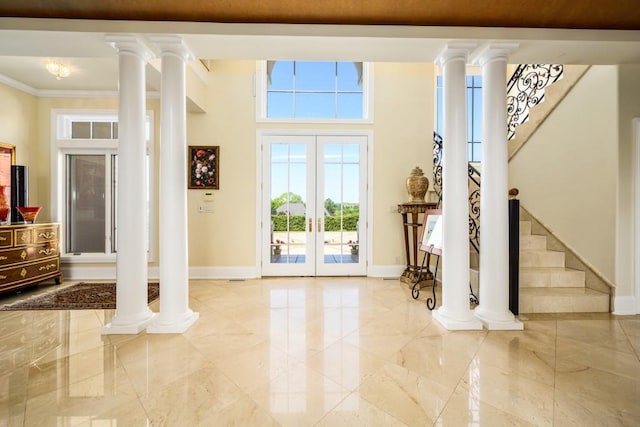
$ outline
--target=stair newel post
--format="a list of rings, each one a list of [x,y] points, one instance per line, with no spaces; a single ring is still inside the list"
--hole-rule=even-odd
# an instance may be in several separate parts
[[[509,199],[508,203],[509,215],[509,309],[516,317],[519,313],[519,264],[520,242],[520,203],[517,197],[519,190],[514,188],[509,191]]]

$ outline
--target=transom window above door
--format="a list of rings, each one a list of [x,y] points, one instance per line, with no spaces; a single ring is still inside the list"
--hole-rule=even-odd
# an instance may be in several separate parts
[[[279,60],[275,61],[258,61],[257,73],[258,77],[257,82],[258,88],[257,121],[298,122],[370,122],[369,107],[370,95],[369,84],[369,68],[367,63],[359,62]]]

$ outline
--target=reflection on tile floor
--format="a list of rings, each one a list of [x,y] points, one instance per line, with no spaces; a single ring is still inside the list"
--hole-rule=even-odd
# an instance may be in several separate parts
[[[0,312],[0,425],[17,426],[297,426],[508,425],[563,426],[640,425],[640,316],[586,315],[528,315],[524,331],[495,331],[449,332],[440,327],[425,308],[424,299],[412,300],[409,288],[398,281],[363,278],[294,278],[239,281],[192,281],[190,288],[190,307],[201,314],[197,323],[183,335],[100,335],[100,328],[115,314],[109,310]],[[158,301],[151,306],[157,312]]]
[[[324,264],[351,264],[359,262],[359,254],[351,254],[349,255],[324,255]],[[271,255],[270,260],[271,264],[302,264],[306,262],[306,255]]]

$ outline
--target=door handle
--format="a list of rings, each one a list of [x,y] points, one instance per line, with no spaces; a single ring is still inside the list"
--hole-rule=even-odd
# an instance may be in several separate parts
[[[317,231],[320,232],[321,232],[321,218],[318,218],[317,221],[318,222],[317,227]]]
[[[312,232],[312,219],[310,218],[309,217],[308,222],[309,232]]]

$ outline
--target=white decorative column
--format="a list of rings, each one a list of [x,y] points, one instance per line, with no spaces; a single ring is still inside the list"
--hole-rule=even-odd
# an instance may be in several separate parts
[[[466,63],[468,54],[476,45],[452,43],[442,52],[438,60],[443,72],[443,104],[444,108],[443,125],[443,219],[442,274],[442,306],[433,312],[433,318],[449,330],[475,330],[482,329],[482,323],[475,319],[469,305],[469,275],[468,194],[467,117],[466,102]]]
[[[110,323],[102,328],[102,334],[136,334],[144,330],[154,315],[148,307],[147,291],[148,285],[147,254],[148,229],[147,206],[147,178],[144,166],[146,162],[145,113],[145,64],[152,54],[135,36],[115,36],[106,38],[118,52],[119,62],[119,131],[117,183],[118,187],[116,216],[118,240],[116,262],[116,284],[117,294],[115,315]]]
[[[492,44],[479,55],[478,61],[482,68],[482,92],[483,106],[482,123],[483,127],[482,140],[482,160],[480,210],[480,268],[479,275],[480,303],[475,311],[475,315],[489,330],[523,330],[523,323],[517,320],[509,310],[509,228],[508,205],[508,162],[507,139],[506,84],[506,67],[508,54],[517,48],[516,44]]]
[[[159,227],[160,279],[160,312],[147,329],[147,333],[184,333],[200,316],[189,308],[187,209],[187,162],[186,129],[186,89],[185,62],[193,56],[179,37],[152,37],[151,41],[159,47],[162,61],[161,68],[161,120],[160,165]]]

